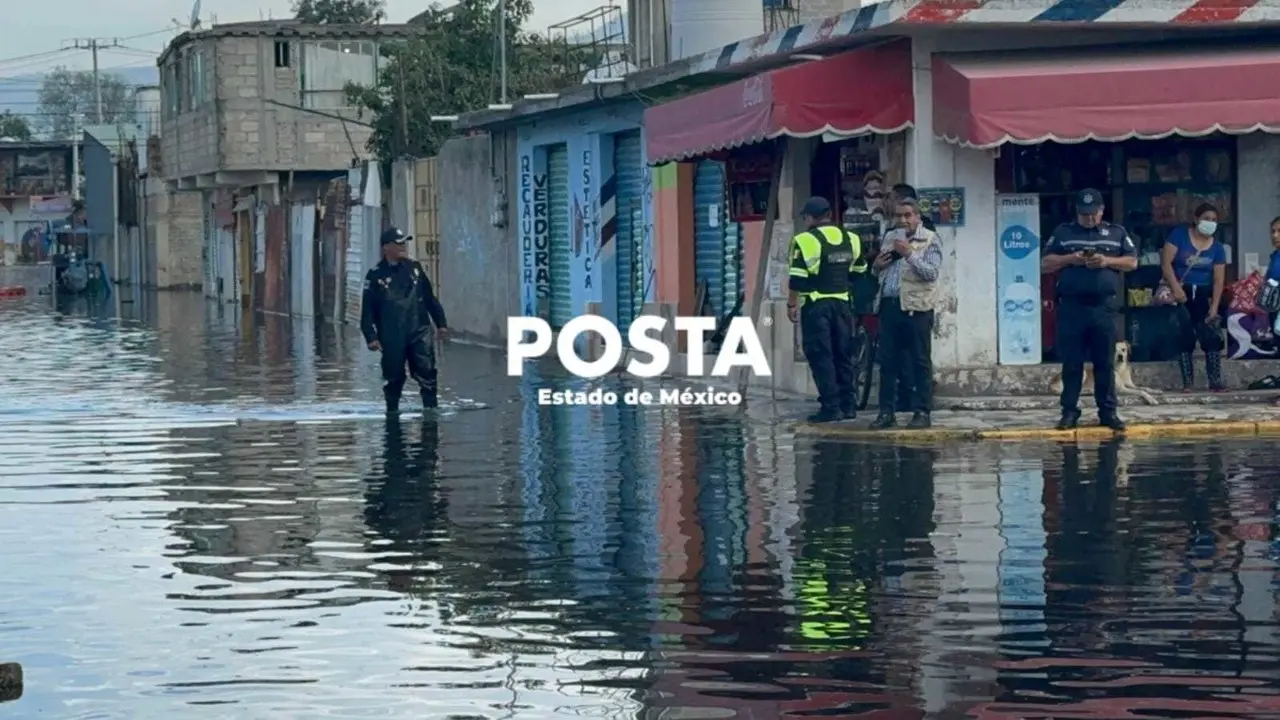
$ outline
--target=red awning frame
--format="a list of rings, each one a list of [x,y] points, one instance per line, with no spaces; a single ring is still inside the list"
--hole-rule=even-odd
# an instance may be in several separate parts
[[[1073,48],[1054,51],[937,55],[932,59],[934,135],[941,140],[964,147],[987,150],[1005,144],[1034,145],[1046,142],[1073,144],[1093,140],[1115,142],[1131,139],[1155,140],[1172,136],[1201,137],[1218,133],[1237,135],[1261,132],[1280,134],[1280,47],[1187,48],[1184,44],[1175,47]]]
[[[888,42],[865,46],[820,60],[814,60],[757,75],[647,109],[643,118],[649,164],[683,161],[781,137],[804,138],[826,135],[849,137],[868,134],[892,134],[914,126],[914,103],[910,40],[897,38]]]

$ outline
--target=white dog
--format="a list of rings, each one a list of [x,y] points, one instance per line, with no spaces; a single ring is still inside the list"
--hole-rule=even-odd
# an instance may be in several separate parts
[[[1113,369],[1116,389],[1118,394],[1141,397],[1148,405],[1155,405],[1159,404],[1156,398],[1158,391],[1140,387],[1133,380],[1131,366],[1129,361],[1131,349],[1128,342],[1120,341],[1115,344]],[[1092,386],[1094,374],[1092,365],[1086,366],[1083,387],[1087,388]],[[1051,388],[1055,394],[1060,394],[1062,390],[1062,375],[1060,371],[1054,378]]]

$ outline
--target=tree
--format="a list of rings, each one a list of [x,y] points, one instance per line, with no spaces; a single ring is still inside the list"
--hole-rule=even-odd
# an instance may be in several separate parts
[[[23,142],[30,141],[32,137],[31,129],[26,119],[9,111],[5,111],[0,117],[0,139],[10,139]]]
[[[40,128],[54,138],[67,139],[73,135],[76,115],[82,115],[81,123],[97,123],[97,93],[95,89],[94,74],[90,71],[72,71],[62,66],[45,75],[39,93]],[[103,124],[132,123],[135,117],[132,95],[132,86],[121,76],[108,73],[100,73],[102,107],[102,120]]]
[[[421,36],[384,47],[385,58],[375,87],[347,87],[349,97],[375,128],[368,147],[383,162],[406,156],[432,157],[454,132],[447,123],[432,123],[432,115],[453,115],[484,108],[498,99],[499,76],[496,3],[492,0],[463,0],[446,11],[434,6],[420,17]],[[532,0],[507,0],[508,96],[518,98],[525,94],[555,91],[580,82],[591,60],[588,52],[523,31],[521,27],[532,13]]]
[[[380,22],[385,19],[385,0],[295,0],[292,7],[296,19],[307,23],[318,24],[371,24]]]

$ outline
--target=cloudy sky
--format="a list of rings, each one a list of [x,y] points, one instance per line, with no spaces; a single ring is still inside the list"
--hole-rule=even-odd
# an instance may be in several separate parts
[[[91,61],[88,52],[58,52],[67,41],[77,37],[117,37],[128,48],[102,52],[101,66],[115,68],[146,65],[171,36],[175,19],[185,25],[191,14],[193,0],[119,0],[109,3],[98,0],[48,0],[44,2],[5,1],[5,27],[20,28],[21,32],[7,32],[0,46],[0,77],[36,73],[61,65],[77,68],[89,68]],[[201,18],[208,24],[211,18],[219,22],[229,22],[290,17],[290,0],[202,0]],[[544,29],[549,25],[608,3],[612,0],[535,0],[535,13],[530,29]],[[430,0],[387,0],[389,22],[402,22],[430,5]]]

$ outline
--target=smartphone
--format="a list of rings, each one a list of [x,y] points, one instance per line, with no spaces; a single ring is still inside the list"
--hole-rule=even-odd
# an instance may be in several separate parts
[[[1083,256],[1087,258],[1094,256],[1096,253],[1095,249],[1090,248],[1082,251]]]

